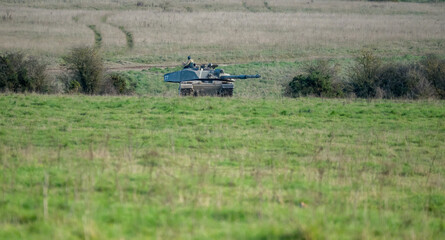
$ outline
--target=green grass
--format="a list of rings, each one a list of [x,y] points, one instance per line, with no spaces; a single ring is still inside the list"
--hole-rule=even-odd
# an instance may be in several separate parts
[[[444,175],[445,109],[443,101],[388,101],[268,98],[99,97],[81,96],[0,95],[0,239],[326,239],[441,239],[445,237],[445,212]],[[306,208],[299,207],[301,202],[308,204]]]

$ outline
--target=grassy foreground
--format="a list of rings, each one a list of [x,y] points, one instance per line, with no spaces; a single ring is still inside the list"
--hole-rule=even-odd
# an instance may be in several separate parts
[[[0,239],[268,239],[445,239],[445,101],[380,101],[267,98],[193,98],[0,95]]]

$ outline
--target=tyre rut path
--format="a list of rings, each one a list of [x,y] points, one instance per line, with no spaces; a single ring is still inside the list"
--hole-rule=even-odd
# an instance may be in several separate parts
[[[95,48],[101,48],[102,44],[102,36],[100,32],[96,27],[96,25],[87,25],[89,29],[90,28],[94,33],[95,38],[95,42],[94,44]]]
[[[101,17],[101,19],[102,23],[107,24],[113,27],[117,28],[125,35],[126,39],[126,44],[127,48],[132,49],[134,46],[134,38],[132,32],[128,31],[123,25],[115,25],[117,24],[107,22],[109,16],[113,15],[111,14],[105,14],[105,15]]]

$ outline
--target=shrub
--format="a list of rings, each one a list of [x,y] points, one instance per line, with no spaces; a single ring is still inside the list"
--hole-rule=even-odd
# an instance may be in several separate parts
[[[106,76],[101,82],[100,87],[99,94],[114,95],[118,94],[118,92],[114,86],[112,80],[109,76]]]
[[[73,78],[70,73],[65,72],[63,72],[59,74],[55,75],[56,81],[62,85],[61,88],[62,88],[60,92],[72,94],[72,93],[76,93],[80,92],[81,88],[80,84],[74,79]]]
[[[437,94],[440,98],[445,99],[445,60],[440,58],[436,55],[430,54],[432,55],[427,55],[421,62],[421,64],[423,68],[424,74],[426,78],[431,84],[434,88]]]
[[[33,57],[29,57],[25,64],[27,69],[27,71],[30,81],[30,86],[32,91],[39,92],[39,93],[48,92],[49,88],[49,84],[47,80],[46,69],[46,64],[41,62],[37,58]]]
[[[410,81],[409,74],[410,71],[413,67],[409,65],[397,64],[390,64],[382,67],[378,74],[378,78],[375,84],[384,92],[382,97],[387,98],[392,98],[407,97],[413,87],[414,83]]]
[[[436,93],[434,88],[430,82],[426,79],[424,72],[422,69],[420,65],[417,64],[409,70],[408,75],[409,93],[408,91],[407,97],[412,98],[432,98],[436,96]]]
[[[437,67],[439,64],[437,58],[428,57],[424,60],[422,65],[416,64],[401,64],[393,63],[382,65],[380,58],[376,57],[370,50],[363,50],[356,59],[356,64],[351,68],[349,87],[357,97],[366,98],[426,98],[435,97],[433,80],[429,79],[438,79],[439,72]]]
[[[350,83],[349,81],[351,91],[354,92],[357,97],[366,98],[370,98],[375,97],[377,92],[378,86],[378,80],[379,70],[381,66],[381,59],[374,55],[371,50],[366,49],[361,51],[360,55],[355,59],[356,63],[352,68],[350,74]]]
[[[116,72],[110,74],[105,78],[104,79],[101,85],[101,94],[132,94],[135,90],[135,84],[131,82],[130,78],[125,74]]]
[[[336,72],[335,67],[329,65],[329,61],[322,60],[315,63],[307,65],[305,70],[305,74],[301,74],[293,78],[291,82],[287,85],[286,91],[287,95],[294,97],[312,95],[326,97],[336,97],[342,95],[339,82],[335,79],[337,75]]]
[[[295,97],[309,95],[329,97],[338,97],[348,95],[348,93],[352,93],[361,98],[432,98],[436,97],[445,98],[445,59],[441,59],[436,55],[428,55],[419,63],[406,64],[396,63],[383,64],[380,58],[374,55],[370,49],[364,49],[355,59],[355,63],[350,69],[348,82],[344,84],[338,80],[338,75],[336,69],[329,65],[327,61],[319,61],[306,67],[305,74],[301,74],[295,77],[286,87],[286,94]]]
[[[0,55],[0,90],[3,91],[26,92],[24,91],[33,92],[48,92],[48,85],[46,73],[46,64],[45,64],[33,57],[27,57],[23,54],[18,52],[13,52],[9,53],[5,53]]]
[[[113,86],[117,93],[122,94],[123,94],[126,92],[127,88],[127,83],[126,79],[123,75],[116,73],[114,73],[110,75],[110,79]]]
[[[69,54],[62,58],[65,62],[67,69],[72,73],[73,81],[77,81],[80,86],[83,93],[89,94],[93,94],[97,93],[99,89],[99,85],[102,79],[104,69],[103,65],[103,61],[100,53],[97,49],[90,47],[79,47],[71,50]],[[72,87],[77,84],[73,83]]]

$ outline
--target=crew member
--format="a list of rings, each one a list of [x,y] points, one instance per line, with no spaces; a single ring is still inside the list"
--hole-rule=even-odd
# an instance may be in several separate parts
[[[195,64],[193,60],[192,58],[191,60],[191,56],[188,56],[188,58],[187,62],[183,63],[185,69],[186,68],[194,68]]]

